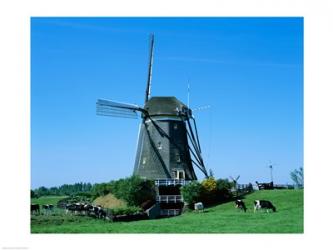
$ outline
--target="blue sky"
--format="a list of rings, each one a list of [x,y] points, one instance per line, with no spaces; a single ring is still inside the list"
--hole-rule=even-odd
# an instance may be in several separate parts
[[[128,176],[132,174],[140,120],[95,116],[95,104],[97,97],[143,105],[148,63],[148,34],[155,32],[155,47],[152,84],[152,96],[175,96],[186,104],[187,98],[187,82],[189,78],[191,89],[190,105],[192,109],[210,104],[210,109],[195,112],[205,162],[208,169],[212,169],[217,178],[240,175],[239,183],[270,181],[268,165],[274,163],[273,177],[276,183],[291,183],[289,172],[303,165],[303,18],[31,18],[31,169],[32,189],[43,185],[48,187],[77,182],[103,182]],[[204,177],[197,171],[199,178]]]

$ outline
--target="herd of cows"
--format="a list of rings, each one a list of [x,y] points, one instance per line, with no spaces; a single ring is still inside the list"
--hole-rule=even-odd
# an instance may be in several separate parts
[[[148,216],[146,212],[139,212],[134,214],[128,215],[113,215],[110,210],[105,209],[98,205],[97,206],[87,203],[82,203],[78,202],[74,203],[65,204],[64,208],[65,210],[65,214],[82,215],[100,219],[108,220],[113,221],[130,221],[137,220],[148,219]],[[31,214],[37,215],[41,214],[45,214],[47,215],[52,213],[54,209],[54,205],[52,204],[41,205],[37,204],[31,204]],[[266,209],[267,213],[271,210],[276,213],[276,208],[271,201],[265,200],[254,200],[254,212],[255,212],[261,209]],[[235,201],[235,207],[245,212],[248,210],[245,204],[240,198]],[[194,203],[194,209],[197,211],[204,211],[204,206],[202,202]]]
[[[111,214],[100,206],[95,206],[90,204],[80,203],[75,203],[71,204],[66,204],[65,207],[65,214],[85,215],[97,218],[104,219],[111,219]],[[31,214],[39,215],[40,214],[50,214],[54,209],[54,205],[52,204],[43,205],[35,204],[31,204]]]
[[[113,215],[111,211],[101,207],[100,204],[96,206],[88,203],[82,203],[78,202],[76,203],[72,203],[66,204],[64,208],[65,214],[78,215],[87,216],[99,219],[114,221],[130,221],[137,220],[148,219],[148,215],[144,212],[140,212],[129,215],[125,214],[126,215]],[[45,205],[31,204],[31,214],[37,215],[44,214],[48,215],[53,212],[54,206],[51,204]]]
[[[100,205],[96,206],[90,204],[80,203],[76,203],[72,204],[66,204],[65,209],[66,214],[70,213],[72,214],[76,214],[85,215],[101,219],[112,219],[112,214],[107,211],[108,210],[103,209]]]
[[[261,209],[266,209],[266,210],[268,213],[271,209],[274,212],[276,212],[276,208],[272,203],[271,201],[263,200],[255,200],[254,203],[254,212],[255,212]],[[245,204],[242,200],[238,199],[235,202],[235,207],[246,212],[247,209]]]
[[[272,203],[271,201],[265,200],[255,200],[254,203],[254,212],[255,212],[261,209],[266,209],[266,212],[268,212],[271,210],[274,212],[276,212],[276,208]],[[247,208],[245,204],[241,199],[237,199],[236,201],[235,199],[235,207],[245,212],[247,211]],[[204,210],[204,206],[202,202],[199,202],[194,204],[194,210],[197,211],[202,211]]]
[[[31,213],[34,214],[41,214],[43,212],[44,214],[48,214],[53,211],[54,205],[52,204],[41,205],[41,206],[38,204],[31,204]]]

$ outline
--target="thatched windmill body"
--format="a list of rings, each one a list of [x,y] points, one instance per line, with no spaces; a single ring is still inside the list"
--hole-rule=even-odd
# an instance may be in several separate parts
[[[143,107],[135,105],[100,99],[97,102],[97,114],[100,115],[133,118],[138,117],[138,113],[141,113],[142,122],[141,123],[134,169],[134,174],[146,179],[175,179],[196,180],[197,178],[193,166],[197,166],[206,176],[208,176],[201,154],[201,150],[195,121],[191,109],[184,104],[175,97],[151,97],[150,91],[151,87],[153,57],[154,43],[154,37],[152,34],[150,42],[148,77],[145,95],[145,102]]]

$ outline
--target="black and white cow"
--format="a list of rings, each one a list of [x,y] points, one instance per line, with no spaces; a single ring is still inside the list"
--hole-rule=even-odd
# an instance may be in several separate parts
[[[254,203],[254,212],[255,212],[260,209],[266,209],[266,210],[268,213],[271,208],[273,212],[276,212],[276,208],[270,201],[264,200],[255,200]]]
[[[235,201],[235,207],[239,209],[244,211],[245,213],[247,209],[244,202],[241,200],[239,199]]]
[[[36,213],[34,214],[39,214],[40,212],[40,205],[38,204],[31,204],[31,213],[33,214]]]
[[[54,205],[52,204],[44,204],[46,205],[42,205],[42,209],[44,210],[45,214],[49,214],[53,211]]]
[[[80,202],[76,203],[75,204],[74,203],[75,207],[74,213],[77,214],[81,214],[79,215],[85,214],[85,210],[84,208],[85,204],[83,203],[78,203]]]
[[[90,215],[93,211],[93,206],[90,204],[85,204],[83,208],[85,213],[85,215]]]
[[[93,206],[92,212],[93,211],[95,217],[98,218],[105,218],[106,216],[106,211],[99,205],[97,206]]]
[[[77,213],[78,210],[79,212],[80,206],[76,204],[66,204],[65,209],[67,215],[69,212],[73,213]]]
[[[52,211],[54,207],[54,205],[52,204],[44,204],[46,205],[42,205],[42,208],[47,211]]]
[[[100,205],[96,206],[90,204],[78,203],[75,203],[71,204],[66,204],[65,209],[66,209],[66,213],[67,215],[70,211],[71,214],[80,215],[86,215],[97,218],[102,219],[112,219],[112,214],[110,214],[106,211],[108,210],[103,209]]]

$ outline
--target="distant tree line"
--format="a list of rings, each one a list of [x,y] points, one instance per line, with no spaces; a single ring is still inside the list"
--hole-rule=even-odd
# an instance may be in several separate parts
[[[43,186],[31,191],[31,198],[37,198],[41,196],[69,196],[78,198],[79,197],[88,198],[93,200],[98,197],[106,195],[110,193],[114,195],[119,199],[125,200],[129,206],[137,206],[147,200],[151,200],[155,198],[155,190],[154,181],[148,180],[144,180],[137,176],[131,176],[131,177],[115,180],[105,183],[95,183],[97,184],[85,183],[65,184],[59,187],[55,187],[47,188]]]
[[[43,186],[33,190],[31,190],[31,197],[34,198],[42,196],[61,195],[65,196],[76,195],[82,193],[90,193],[94,187],[95,186],[101,184],[96,184],[92,185],[91,183],[87,183],[79,182],[81,183],[69,184],[65,184],[58,187],[53,187],[47,188]]]

